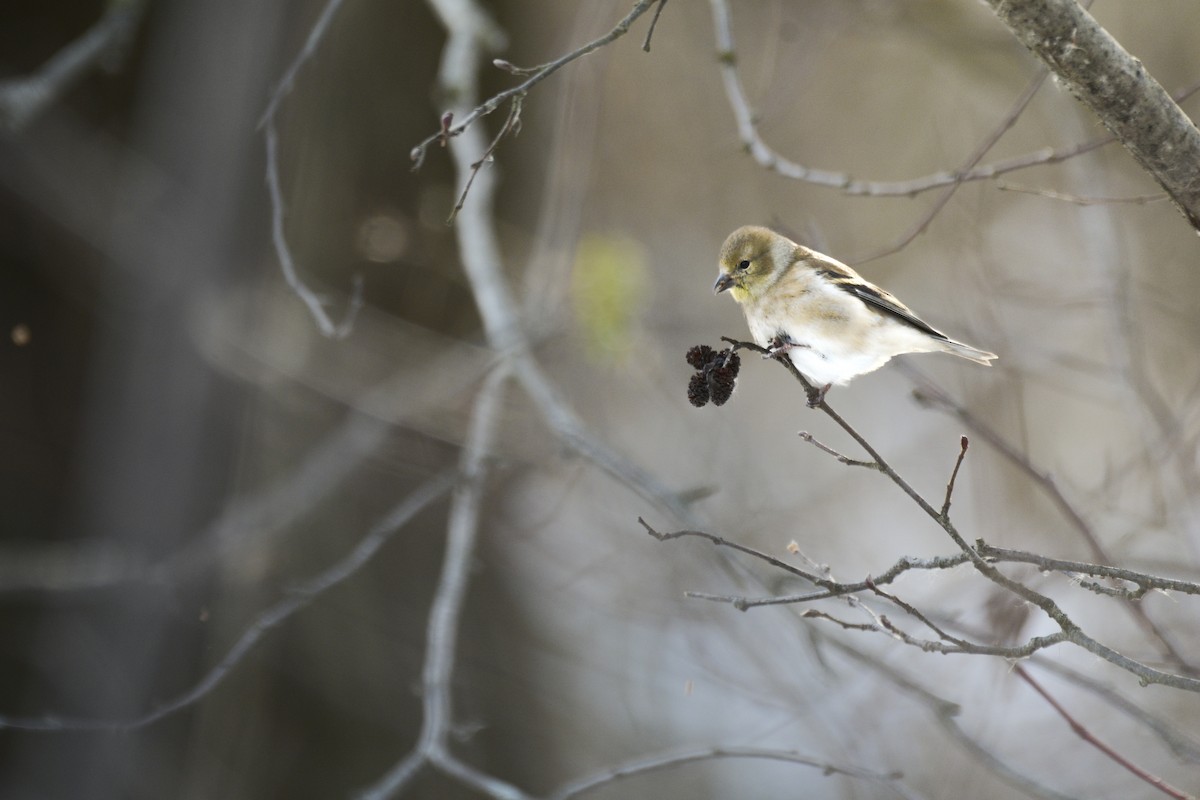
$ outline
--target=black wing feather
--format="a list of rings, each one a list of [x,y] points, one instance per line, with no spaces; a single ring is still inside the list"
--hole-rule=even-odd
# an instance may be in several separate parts
[[[840,289],[856,296],[865,302],[891,315],[917,329],[937,339],[948,340],[947,336],[922,320],[890,294],[854,276],[831,267],[820,269],[821,274]]]

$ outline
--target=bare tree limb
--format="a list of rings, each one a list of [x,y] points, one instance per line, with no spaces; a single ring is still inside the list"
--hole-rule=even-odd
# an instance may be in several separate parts
[[[1113,560],[1081,513],[1066,497],[1050,475],[1037,467],[1022,453],[995,430],[958,403],[924,374],[909,364],[903,362],[900,367],[919,385],[912,394],[918,403],[953,414],[1028,476],[1042,489],[1085,542],[1097,561],[1109,562]],[[1196,670],[1140,604],[1126,603],[1126,607],[1147,634],[1158,640],[1166,654],[1180,669],[1194,675]]]
[[[258,616],[221,660],[195,685],[175,698],[136,718],[125,720],[105,720],[48,715],[40,718],[24,718],[0,716],[0,729],[9,728],[30,731],[100,731],[115,732],[136,730],[150,725],[201,700],[225,680],[234,669],[267,633],[307,606],[324,592],[349,578],[370,560],[387,541],[418,513],[448,492],[455,482],[455,472],[449,471],[429,480],[401,502],[371,528],[361,541],[346,557],[307,581],[292,589],[285,598]]]
[[[452,678],[457,650],[459,622],[469,583],[469,571],[478,532],[484,481],[487,474],[486,462],[497,427],[503,389],[509,377],[510,365],[504,363],[489,375],[479,393],[460,459],[460,481],[453,498],[441,574],[429,615],[422,680],[423,717],[420,735],[412,751],[360,797],[375,800],[394,796],[413,778],[424,764],[431,763],[445,769],[458,761],[450,753],[447,744],[453,724]]]
[[[20,78],[0,81],[0,130],[19,132],[74,86],[85,73],[98,63],[127,47],[145,11],[146,0],[126,0],[122,2],[109,2],[105,15],[80,37],[61,49],[34,73]]]
[[[1192,764],[1200,764],[1200,743],[1160,717],[1149,712],[1143,706],[1128,699],[1086,673],[1073,669],[1046,657],[1035,655],[1029,663],[1060,676],[1094,694],[1113,707],[1150,730],[1180,759]]]
[[[678,496],[665,488],[660,481],[594,437],[534,359],[528,337],[521,325],[518,305],[502,268],[504,261],[493,219],[494,176],[488,169],[474,174],[473,166],[489,146],[481,130],[469,123],[484,114],[489,102],[515,97],[537,82],[531,78],[519,87],[471,110],[478,93],[478,67],[482,58],[480,41],[487,42],[474,26],[480,16],[441,6],[456,3],[460,0],[431,0],[441,17],[455,24],[443,61],[441,79],[446,95],[457,99],[450,113],[463,121],[448,130],[449,144],[461,188],[474,175],[475,189],[457,212],[455,230],[466,276],[482,318],[488,343],[503,357],[514,359],[515,376],[549,427],[570,448],[649,501],[668,509],[680,520],[690,519],[691,513]],[[609,33],[539,69],[535,75],[540,81],[565,64],[618,38],[628,30],[630,24],[658,0],[641,1]]]
[[[1076,0],[988,0],[988,4],[1019,40],[1044,62],[1077,98],[1086,104],[1147,172],[1162,186],[1195,230],[1200,230],[1200,131],[1160,85]]]
[[[1018,185],[1000,182],[995,185],[998,190],[1033,195],[1082,206],[1101,205],[1118,205],[1123,204],[1144,205],[1168,199],[1168,195],[1164,193],[1149,194],[1130,196],[1092,197]]]
[[[326,301],[312,290],[299,276],[286,236],[284,227],[285,207],[279,174],[277,133],[273,114],[264,120],[264,134],[266,145],[266,179],[272,213],[272,240],[285,281],[289,287],[304,303],[323,335],[339,340],[348,335],[352,329],[354,320],[363,303],[363,283],[361,275],[355,275],[352,280],[351,295],[343,319],[336,324],[325,309]]]
[[[1066,721],[1073,731],[1085,741],[1103,753],[1107,757],[1140,779],[1153,786],[1161,792],[1177,800],[1194,800],[1194,796],[1185,793],[1171,786],[1157,776],[1152,775],[1142,768],[1134,764],[1128,759],[1098,738],[1085,726],[1076,719],[1043,687],[1019,664],[1014,667],[1015,673],[1035,690]]]
[[[812,168],[784,157],[765,142],[758,131],[757,120],[741,82],[728,0],[710,0],[713,18],[718,60],[727,97],[737,125],[739,139],[749,155],[761,166],[786,178],[835,189],[849,195],[866,196],[914,196],[932,190],[968,182],[991,179],[1001,175],[1035,166],[1058,164],[1117,141],[1114,135],[1059,149],[1047,148],[985,164],[972,163],[968,168],[951,171],[943,171],[900,181],[876,181],[857,178],[848,173]],[[1200,90],[1200,84],[1195,84],[1173,95],[1174,102],[1181,102]]]
[[[878,674],[928,709],[941,729],[956,743],[1003,781],[1029,796],[1046,800],[1077,800],[1072,796],[1064,794],[1035,782],[1023,771],[1011,766],[996,755],[994,748],[985,746],[967,732],[958,721],[961,710],[960,706],[929,691],[902,673],[886,660],[872,656],[839,639],[823,635],[819,641],[837,650],[860,666]]]
[[[524,96],[533,87],[566,65],[614,41],[627,33],[633,22],[657,4],[661,14],[662,4],[659,0],[638,0],[631,11],[607,33],[552,61],[537,67],[525,69],[516,68],[502,60],[495,66],[516,74],[530,74],[527,80],[495,95],[473,108],[466,108],[453,116],[457,123],[429,136],[413,148],[411,155],[416,170],[423,164],[429,145],[461,135],[477,120],[495,111],[507,101]],[[496,49],[503,40],[503,33],[469,0],[431,0],[433,6],[448,29],[471,27],[477,31],[480,38],[489,49]]]
[[[985,137],[968,157],[957,172],[961,174],[974,168],[1008,131],[1015,125],[1043,85],[1049,73],[1046,69],[1040,69],[993,130]],[[893,254],[901,250],[926,231],[934,219],[949,202],[962,184],[960,180],[952,183],[943,189],[927,211],[903,234],[893,243],[865,256],[857,258],[854,263],[863,263]]]
[[[671,754],[655,755],[603,770],[594,775],[574,781],[549,794],[549,800],[568,800],[628,778],[698,762],[722,759],[754,759],[790,762],[820,769],[826,776],[835,774],[882,785],[901,797],[914,798],[921,796],[901,783],[901,773],[886,774],[854,767],[841,766],[793,751],[751,747],[716,747]]]
[[[325,309],[326,301],[310,289],[299,276],[284,228],[285,206],[278,165],[278,137],[274,119],[280,105],[293,88],[299,71],[317,50],[344,0],[328,0],[307,38],[304,47],[291,63],[269,101],[259,124],[264,133],[266,152],[266,179],[272,215],[272,240],[286,284],[303,301],[323,335],[336,339],[345,338],[352,329],[354,321],[363,303],[363,284],[361,275],[354,275],[349,301],[342,320],[335,323]]]
[[[947,514],[940,513],[897,472],[862,435],[831,408],[822,396],[814,405],[810,393],[810,405],[821,410],[858,443],[882,473],[907,495],[935,522],[941,527],[979,573],[1000,587],[1038,608],[1059,626],[1059,633],[1031,640],[1019,648],[993,648],[985,645],[971,651],[1011,657],[1023,657],[1043,647],[1062,642],[1070,642],[1137,676],[1143,685],[1156,683],[1190,691],[1200,692],[1200,679],[1164,671],[1127,657],[1084,632],[1053,599],[1004,574],[967,543]],[[917,640],[909,638],[905,641],[927,650],[941,652],[967,652],[955,644]],[[777,359],[808,392],[812,385],[789,359]],[[764,352],[758,345],[724,338],[736,347]],[[902,632],[892,630],[897,635],[903,637]]]
[[[992,546],[980,540],[976,541],[976,551],[986,558],[1000,561],[1032,564],[1043,570],[1051,570],[1071,574],[1084,574],[1129,582],[1138,585],[1143,591],[1152,590],[1173,591],[1195,595],[1200,594],[1200,584],[1157,576],[1127,569],[1089,563],[1052,558],[1033,553]]]

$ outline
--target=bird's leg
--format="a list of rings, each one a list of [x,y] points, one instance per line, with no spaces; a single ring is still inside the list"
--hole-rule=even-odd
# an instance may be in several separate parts
[[[798,343],[786,337],[782,334],[778,334],[768,342],[767,347],[768,352],[763,358],[773,358],[778,359],[782,357],[792,350],[800,348],[808,348],[808,345]]]
[[[807,391],[807,406],[810,408],[817,408],[822,404],[827,393],[833,384],[828,383],[821,387],[812,386]]]
[[[767,354],[763,357],[782,360],[793,349],[810,348],[810,345],[798,343],[781,333],[770,340],[767,345]],[[819,407],[824,401],[825,396],[833,384],[828,383],[823,386],[811,385],[806,383],[807,404],[809,408]]]

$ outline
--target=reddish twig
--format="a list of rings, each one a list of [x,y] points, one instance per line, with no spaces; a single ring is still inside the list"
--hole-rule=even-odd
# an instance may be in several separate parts
[[[1111,747],[1100,740],[1086,727],[1076,719],[1019,664],[1014,667],[1015,673],[1032,687],[1038,694],[1042,696],[1067,723],[1078,736],[1099,750],[1116,763],[1139,778],[1165,794],[1178,800],[1195,800],[1195,796],[1183,792],[1134,764]]]

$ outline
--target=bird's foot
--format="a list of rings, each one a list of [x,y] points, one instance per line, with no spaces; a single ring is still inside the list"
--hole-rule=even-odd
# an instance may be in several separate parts
[[[802,348],[808,348],[809,346],[795,342],[782,336],[776,336],[767,344],[767,352],[763,358],[781,359],[785,356],[792,350]]]
[[[821,387],[811,386],[807,391],[807,406],[810,408],[816,408],[822,405],[826,394],[832,386],[830,382]]]

